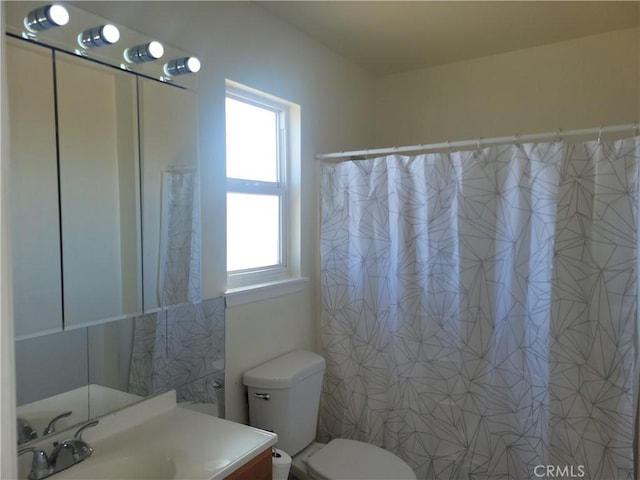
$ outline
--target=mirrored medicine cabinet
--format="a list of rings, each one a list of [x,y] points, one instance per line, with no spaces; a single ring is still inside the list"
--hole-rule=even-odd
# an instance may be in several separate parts
[[[198,297],[186,294],[171,295],[166,292],[184,279],[174,279],[172,270],[165,268],[168,238],[167,195],[167,172],[198,172],[197,95],[193,91],[40,42],[10,34],[6,37],[9,135],[10,195],[10,228],[19,436],[22,443],[57,429],[66,428],[139,400],[141,392],[132,392],[130,382],[137,319]],[[192,198],[197,198],[197,181],[193,181]],[[190,210],[194,223],[199,210]]]

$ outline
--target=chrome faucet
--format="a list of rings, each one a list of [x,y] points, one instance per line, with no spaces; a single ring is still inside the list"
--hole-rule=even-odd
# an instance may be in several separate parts
[[[54,442],[54,448],[49,456],[41,449],[32,447],[19,450],[18,456],[31,451],[34,455],[29,476],[29,480],[41,480],[72,466],[90,457],[93,452],[93,448],[82,439],[82,432],[86,429],[95,426],[99,423],[97,419],[84,425],[78,429],[72,438],[61,442]]]
[[[97,419],[82,426],[75,434],[73,438],[62,442],[55,442],[53,451],[51,453],[49,462],[53,465],[56,472],[63,470],[90,457],[93,452],[93,448],[83,440],[81,436],[83,431],[88,428],[95,426],[99,423]],[[64,452],[70,453],[65,456]]]
[[[28,478],[31,480],[40,480],[46,478],[54,473],[54,468],[51,464],[44,450],[33,447],[28,447],[18,451],[19,456],[25,453],[33,452],[33,458],[31,468]]]

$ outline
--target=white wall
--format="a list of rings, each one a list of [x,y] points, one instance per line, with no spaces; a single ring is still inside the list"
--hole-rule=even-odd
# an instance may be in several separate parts
[[[639,29],[629,29],[462,62],[383,77],[377,81],[376,98],[376,146],[406,145],[552,131],[639,122],[639,74]]]
[[[302,292],[229,309],[226,314],[226,415],[231,420],[246,421],[247,417],[241,375],[246,369],[294,348],[314,349],[316,344],[318,237],[318,183],[319,164],[313,159],[316,152],[359,147],[373,142],[374,80],[370,74],[348,62],[269,14],[256,4],[242,2],[78,2],[80,7],[198,55],[204,66],[199,74],[200,150],[203,199],[203,289],[207,297],[219,296],[224,290],[226,273],[224,201],[225,197],[224,104],[226,78],[301,105],[302,144],[301,189],[301,274],[311,279]]]

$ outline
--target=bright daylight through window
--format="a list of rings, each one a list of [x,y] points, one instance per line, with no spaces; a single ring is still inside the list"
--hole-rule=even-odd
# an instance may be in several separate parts
[[[286,150],[285,146],[286,106],[256,95],[228,89],[226,101],[226,160],[227,182],[227,268],[230,286],[248,283],[242,280],[253,279],[253,283],[271,280],[286,269],[287,210],[286,189]]]

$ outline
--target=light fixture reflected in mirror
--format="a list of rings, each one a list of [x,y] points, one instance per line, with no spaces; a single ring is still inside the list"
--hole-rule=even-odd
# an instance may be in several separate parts
[[[185,57],[181,58],[172,60],[164,65],[164,73],[169,76],[175,76],[192,73],[196,73],[201,69],[201,64],[198,58],[194,57]]]
[[[156,41],[152,41],[148,43],[128,48],[124,51],[124,57],[127,62],[132,63],[142,63],[154,61],[162,57],[164,53],[164,48],[160,42]]]
[[[85,49],[111,45],[117,42],[121,36],[119,30],[115,25],[109,24],[98,26],[84,30],[78,37],[78,44]]]
[[[57,4],[50,4],[31,11],[27,15],[24,19],[24,25],[27,30],[33,33],[60,26],[66,25],[69,21],[70,16],[67,10],[64,6]]]

